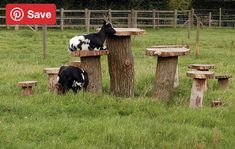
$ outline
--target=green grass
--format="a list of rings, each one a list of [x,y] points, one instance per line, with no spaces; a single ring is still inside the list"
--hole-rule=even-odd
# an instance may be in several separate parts
[[[200,44],[201,49],[199,58],[195,58],[195,29],[192,33],[191,39],[187,39],[187,29],[170,29],[148,30],[146,34],[141,36],[132,37],[132,49],[135,60],[135,97],[126,99],[115,97],[109,95],[109,79],[107,59],[104,55],[102,59],[103,85],[104,92],[103,96],[86,93],[80,93],[76,95],[70,93],[64,96],[57,96],[48,92],[47,87],[47,76],[41,71],[46,67],[58,67],[78,58],[71,57],[67,51],[67,44],[69,39],[75,35],[86,32],[83,30],[68,30],[62,31],[49,29],[47,36],[48,57],[45,61],[42,56],[42,31],[34,32],[28,29],[21,29],[17,31],[1,29],[0,34],[0,126],[0,148],[103,148],[177,148],[182,149],[195,148],[217,148],[232,149],[235,145],[235,97],[235,80],[231,79],[229,88],[225,90],[218,89],[216,80],[209,80],[209,89],[204,98],[204,107],[200,109],[188,109],[192,80],[184,75],[188,69],[186,65],[192,63],[211,63],[216,64],[215,73],[228,73],[235,76],[235,29],[209,29],[205,28],[201,30]],[[175,91],[174,96],[168,103],[156,100],[153,96],[153,81],[155,76],[156,62],[156,58],[145,56],[145,49],[150,46],[159,44],[186,44],[190,45],[191,53],[189,56],[183,56],[179,58],[179,63],[180,87]],[[34,91],[34,95],[27,97],[22,97],[16,83],[24,80],[38,80],[38,85]],[[223,106],[216,109],[210,107],[211,101],[219,98],[223,101]],[[218,128],[218,144],[214,145],[214,129]]]

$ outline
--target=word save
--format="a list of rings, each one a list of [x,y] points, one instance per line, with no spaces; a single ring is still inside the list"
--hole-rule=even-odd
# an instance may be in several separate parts
[[[28,18],[32,19],[35,18],[49,18],[47,19],[51,18],[51,15],[53,15],[49,12],[34,12],[33,10],[29,10],[28,13]]]

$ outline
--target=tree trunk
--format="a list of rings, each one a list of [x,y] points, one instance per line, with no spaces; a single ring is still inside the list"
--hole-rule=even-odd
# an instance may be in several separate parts
[[[156,74],[155,83],[155,95],[160,99],[164,99],[166,100],[170,99],[171,95],[173,91],[174,86],[176,69],[177,67],[178,57],[158,57],[157,64]]]
[[[87,90],[90,92],[95,93],[102,94],[102,78],[101,67],[100,56],[93,56],[89,57],[81,57],[81,65],[84,70],[87,71],[89,80],[89,82]]]
[[[194,77],[191,91],[190,103],[190,107],[193,108],[203,107],[202,106],[203,100],[203,96],[205,88],[205,85],[206,79],[195,79]]]
[[[48,74],[48,88],[50,92],[57,93],[58,91],[57,92],[58,89],[56,85],[58,82],[57,80],[58,74]]]
[[[228,86],[229,79],[225,78],[226,79],[218,79],[219,88],[224,89],[226,89]]]
[[[112,36],[107,39],[107,48],[110,52],[108,56],[108,60],[110,79],[110,86],[111,94],[116,96],[125,97],[133,97],[134,95],[134,61],[131,49],[131,36]]]

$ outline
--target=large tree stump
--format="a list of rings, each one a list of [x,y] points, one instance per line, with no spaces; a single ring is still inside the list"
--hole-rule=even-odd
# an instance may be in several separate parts
[[[190,108],[199,108],[203,106],[203,98],[205,90],[206,79],[208,79],[213,78],[214,74],[213,72],[207,71],[188,71],[187,74],[187,76],[193,78],[192,89],[191,88],[190,104]]]
[[[214,68],[216,66],[213,64],[190,64],[189,63],[188,68],[195,70],[202,71],[209,71],[209,70]],[[208,89],[208,80],[206,79],[204,90],[207,91]]]
[[[80,67],[81,67],[81,61],[71,61],[70,63],[69,61],[69,66]]]
[[[154,88],[155,96],[160,99],[169,100],[173,92],[174,88],[177,68],[178,62],[178,56],[190,54],[189,53],[190,50],[186,47],[163,47],[159,46],[161,47],[155,47],[147,48],[146,55],[151,56],[158,56],[157,63],[156,75],[155,80]]]
[[[58,78],[59,68],[46,68],[42,71],[48,75],[48,88],[50,92],[57,94],[61,94],[62,92],[62,91],[58,83]]]
[[[216,75],[215,78],[218,79],[218,84],[219,88],[224,89],[226,89],[228,87],[229,83],[229,78],[233,77],[230,75]]]
[[[116,32],[115,36],[112,36],[108,37],[106,42],[107,44],[107,48],[110,52],[108,56],[110,80],[110,86],[111,94],[116,96],[125,97],[133,97],[134,95],[134,61],[131,49],[131,35],[139,35],[144,33],[144,30],[142,30],[135,28],[115,28]]]
[[[18,86],[22,88],[21,95],[28,96],[26,95],[31,95],[33,93],[33,89],[32,91],[33,86],[36,86],[37,85],[37,81],[25,81],[21,82],[18,82],[17,85]]]
[[[95,93],[101,94],[103,93],[102,86],[102,78],[101,65],[100,56],[102,55],[106,55],[110,52],[106,50],[102,50],[100,51],[78,51],[72,52],[72,55],[75,56],[81,57],[81,66],[88,74],[89,82],[87,90],[90,92]]]

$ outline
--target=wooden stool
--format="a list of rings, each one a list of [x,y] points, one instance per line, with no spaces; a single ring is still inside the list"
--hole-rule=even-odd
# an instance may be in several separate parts
[[[190,64],[189,63],[188,68],[195,70],[202,71],[209,71],[209,70],[214,68],[216,66],[213,64]],[[208,80],[206,79],[205,87],[205,91],[209,90],[208,89]]]
[[[226,89],[228,87],[229,79],[229,78],[233,78],[232,77],[231,75],[216,75],[215,78],[219,80],[218,81],[219,88],[224,89]]]
[[[47,74],[48,76],[48,87],[49,91],[54,93],[56,94],[60,94],[61,91],[59,89],[57,77],[58,77],[59,69],[60,68],[44,68],[43,72]]]
[[[155,96],[159,98],[160,99],[166,99],[166,100],[170,99],[172,93],[174,88],[175,77],[178,63],[178,56],[187,55],[188,55],[190,51],[189,49],[185,47],[180,48],[162,47],[158,48],[147,48],[146,55],[151,56],[158,56],[157,63],[156,75],[155,80]]]
[[[71,61],[70,63],[69,61],[69,66],[80,67],[81,67],[81,62],[79,61]]]
[[[88,74],[89,82],[87,90],[90,92],[95,93],[102,94],[102,78],[101,65],[100,56],[104,55],[108,55],[109,53],[109,51],[107,50],[102,50],[98,51],[76,51],[72,52],[72,56],[81,57],[81,66]]]
[[[222,105],[222,102],[218,100],[214,100],[216,101],[212,101],[211,106],[214,107],[218,107]]]
[[[24,95],[31,95],[33,92],[32,87],[35,86],[36,86],[37,82],[38,81],[22,81],[24,82],[19,82],[18,81],[17,86],[22,87],[22,91],[21,94]]]
[[[189,46],[187,45],[153,45],[155,46],[151,46],[151,48],[189,48]],[[177,88],[179,85],[179,72],[178,65],[177,65],[175,74],[174,87],[175,88]]]
[[[186,73],[188,77],[194,78],[193,79],[192,88],[191,90],[190,105],[191,108],[197,108],[202,107],[203,101],[203,95],[204,95],[206,79],[209,79],[214,77],[214,73],[209,71],[200,71],[192,70],[194,71],[189,71]]]

